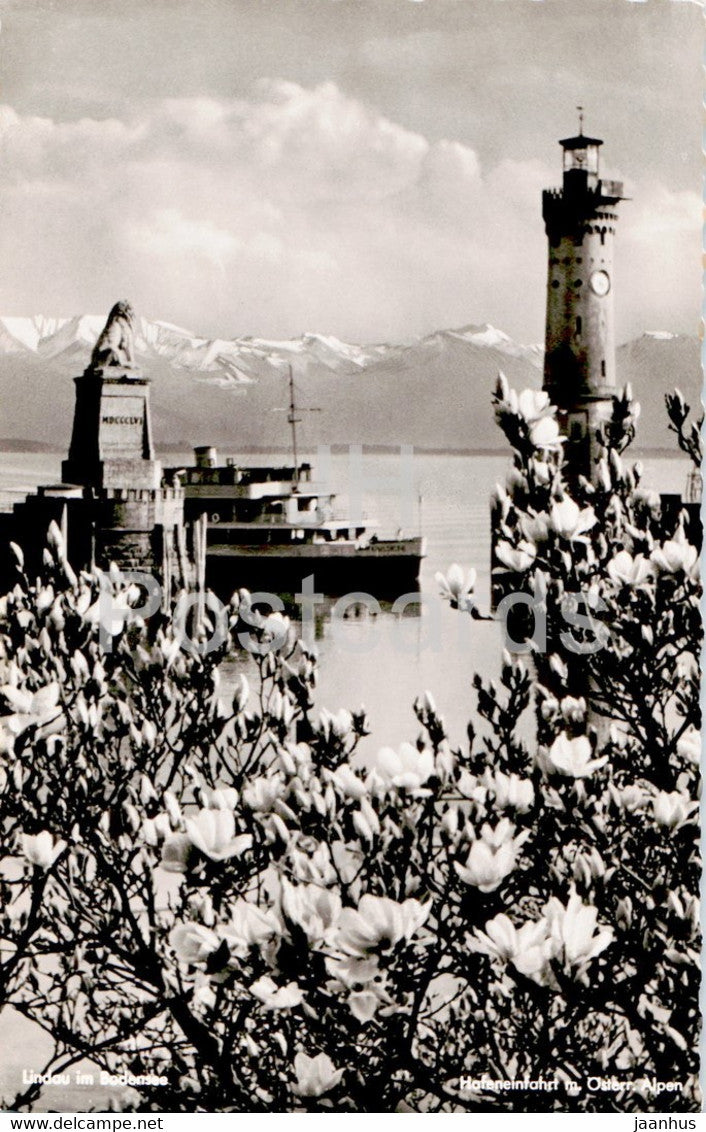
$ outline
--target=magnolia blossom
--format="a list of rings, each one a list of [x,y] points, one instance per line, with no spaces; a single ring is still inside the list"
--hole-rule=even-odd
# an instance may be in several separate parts
[[[350,991],[360,991],[368,988],[371,983],[380,978],[380,972],[377,956],[367,955],[363,957],[352,955],[338,957],[327,956],[325,960],[326,969],[332,980],[331,986],[335,989],[343,988]]]
[[[544,910],[555,957],[567,968],[581,968],[607,948],[613,940],[613,932],[610,927],[598,925],[598,911],[594,906],[584,903],[574,890],[565,906],[555,896],[549,900]]]
[[[688,761],[698,766],[701,761],[701,732],[692,725],[690,725],[682,734],[677,743],[677,753]]]
[[[535,794],[532,782],[513,773],[507,774],[500,771],[486,774],[486,783],[489,789],[493,792],[496,804],[500,809],[510,808],[514,809],[519,813],[525,813],[530,810],[534,802]]]
[[[553,962],[560,963],[566,974],[584,981],[586,965],[605,950],[614,939],[611,927],[599,925],[597,908],[583,902],[573,888],[566,906],[553,896],[547,903],[539,920],[527,922],[518,929],[504,913],[485,923],[484,931],[476,930],[469,939],[469,945],[472,950],[512,964],[516,970],[539,984],[558,991],[559,987],[551,966]]]
[[[337,892],[314,884],[293,885],[283,878],[281,900],[282,910],[287,919],[302,930],[313,945],[321,944],[330,937],[337,925],[341,910],[341,899]]]
[[[356,800],[359,800],[367,794],[367,789],[365,784],[352,769],[349,764],[344,763],[332,772],[331,776],[334,783],[346,797]]]
[[[12,714],[3,716],[2,723],[10,735],[17,737],[33,726],[40,728],[45,736],[59,730],[63,725],[63,717],[60,705],[60,686],[55,680],[34,692],[22,689],[12,684],[0,685],[0,692],[12,710]]]
[[[678,791],[668,792],[660,791],[652,801],[654,819],[657,824],[671,830],[676,829],[688,822],[698,808],[698,803],[690,801],[688,797]]]
[[[525,389],[517,395],[517,412],[528,423],[536,420],[546,414],[550,407],[549,396],[547,392],[530,389]]]
[[[635,783],[631,783],[620,790],[616,790],[612,785],[609,787],[611,794],[618,805],[628,812],[632,813],[645,806],[650,801],[650,794],[645,788]]]
[[[554,741],[544,759],[545,769],[550,773],[556,773],[565,777],[580,778],[588,777],[607,763],[609,757],[605,756],[596,759],[592,758],[592,749],[590,741],[587,736],[583,735],[570,739],[566,732],[561,732]]]
[[[185,820],[186,833],[193,845],[204,855],[215,861],[225,860],[244,852],[252,845],[252,837],[248,833],[235,837],[235,815],[230,811],[219,809],[201,809],[195,818]]]
[[[560,705],[560,710],[563,718],[569,723],[581,723],[585,719],[587,707],[586,701],[584,697],[577,697],[567,696],[562,699]]]
[[[261,775],[251,780],[243,790],[243,801],[246,806],[255,812],[267,813],[271,811],[278,800],[285,792],[286,788],[283,776],[276,772],[267,776]]]
[[[232,953],[245,957],[252,946],[262,946],[282,936],[282,926],[273,910],[264,909],[240,896],[230,909],[230,922],[220,929],[221,935],[228,943]]]
[[[189,964],[193,964],[203,961],[211,954],[217,950],[221,942],[218,936],[213,930],[195,922],[192,922],[175,926],[170,933],[169,942],[176,954],[178,959]]]
[[[494,891],[515,868],[519,849],[529,835],[529,831],[524,831],[515,837],[515,828],[507,818],[503,818],[494,829],[486,822],[481,828],[481,836],[472,843],[466,863],[454,862],[455,869],[462,881],[486,893]]]
[[[468,941],[470,949],[510,963],[521,973],[541,984],[546,984],[549,980],[548,964],[550,956],[550,949],[546,922],[543,920],[526,922],[518,930],[506,914],[501,913],[486,923],[484,931],[476,930]]]
[[[683,527],[681,525],[673,538],[656,547],[651,554],[651,561],[662,574],[676,574],[682,572],[695,577],[698,573],[698,549],[687,540]]]
[[[560,501],[553,503],[550,510],[550,525],[556,533],[570,540],[579,538],[594,526],[596,522],[596,517],[592,507],[580,508],[572,498],[566,497]]]
[[[526,540],[521,540],[515,548],[508,542],[503,540],[497,543],[495,550],[496,556],[501,563],[512,571],[523,572],[531,567],[536,559],[536,547]]]
[[[351,733],[353,726],[353,717],[351,712],[344,708],[340,709],[336,714],[332,713],[325,708],[320,711],[320,723],[321,729],[325,737],[328,738],[332,736],[339,739],[344,739]]]
[[[335,1088],[344,1074],[342,1069],[336,1069],[330,1058],[324,1053],[320,1053],[313,1058],[302,1052],[298,1052],[294,1059],[294,1069],[296,1077],[295,1093],[302,1097],[319,1097]]]
[[[412,897],[400,903],[389,898],[366,894],[360,898],[357,910],[346,906],[341,912],[335,942],[343,952],[355,956],[365,956],[374,951],[393,947],[402,940],[409,940],[425,922],[430,912],[430,904],[424,905]]]
[[[620,550],[607,565],[607,572],[612,581],[617,585],[628,585],[632,586],[641,584],[654,574],[653,563],[642,555],[632,556],[627,550]]]
[[[559,425],[553,417],[545,416],[531,423],[529,429],[529,436],[532,444],[537,448],[546,450],[559,448],[565,438],[561,436]]]
[[[55,840],[53,834],[46,829],[34,835],[22,834],[22,852],[26,859],[32,864],[45,870],[51,867],[66,847],[67,843],[60,839]]]
[[[357,991],[351,993],[348,997],[347,1002],[351,1012],[357,1020],[364,1024],[372,1019],[375,1015],[381,1003],[379,996],[372,991]]]
[[[250,993],[258,999],[270,1010],[280,1010],[291,1009],[301,1004],[304,996],[303,991],[295,982],[291,982],[282,987],[278,986],[270,976],[263,976],[250,986]]]
[[[402,743],[397,751],[388,747],[380,749],[376,758],[375,769],[386,783],[411,791],[419,791],[423,785],[434,773],[435,769],[433,752],[425,749],[421,751],[410,743]]]
[[[477,573],[475,569],[470,569],[466,574],[460,564],[454,563],[446,575],[440,572],[436,572],[435,579],[440,588],[440,595],[450,601],[453,606],[463,610],[473,606],[469,596],[475,588]]]
[[[250,692],[249,682],[244,674],[240,673],[237,677],[233,692],[233,707],[236,712],[240,713],[244,711],[249,700]]]

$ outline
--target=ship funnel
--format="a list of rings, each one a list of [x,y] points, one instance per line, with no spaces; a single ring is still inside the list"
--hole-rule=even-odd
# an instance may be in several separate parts
[[[213,446],[199,446],[194,448],[196,466],[202,468],[213,468],[217,467],[217,449]]]

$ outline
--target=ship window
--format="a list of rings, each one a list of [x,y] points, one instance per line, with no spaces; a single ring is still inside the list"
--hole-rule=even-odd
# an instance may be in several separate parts
[[[582,330],[582,320],[581,316],[576,316],[576,334],[581,336]]]

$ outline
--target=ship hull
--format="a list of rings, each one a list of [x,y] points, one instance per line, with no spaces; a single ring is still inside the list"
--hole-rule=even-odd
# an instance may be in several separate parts
[[[377,598],[394,599],[404,594],[418,592],[421,563],[424,556],[424,540],[420,538],[375,541],[365,548],[339,542],[295,545],[209,545],[206,556],[206,580],[208,587],[226,601],[234,591],[242,588],[281,595],[295,595],[301,592],[304,580],[313,576],[313,585],[307,585],[307,591],[336,597],[355,592],[365,593]]]

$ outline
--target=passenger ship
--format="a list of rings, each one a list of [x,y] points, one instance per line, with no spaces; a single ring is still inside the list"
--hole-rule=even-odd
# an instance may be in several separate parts
[[[225,598],[239,588],[291,595],[300,592],[303,580],[313,575],[314,592],[332,596],[358,591],[385,599],[416,591],[425,548],[423,536],[379,538],[371,521],[336,515],[334,504],[335,496],[313,481],[311,464],[298,461],[294,385],[290,372],[290,401],[288,419],[292,432],[293,462],[287,466],[248,467],[231,458],[220,465],[215,447],[196,447],[194,465],[171,470],[185,487],[185,518],[191,521],[205,514],[207,586]]]

